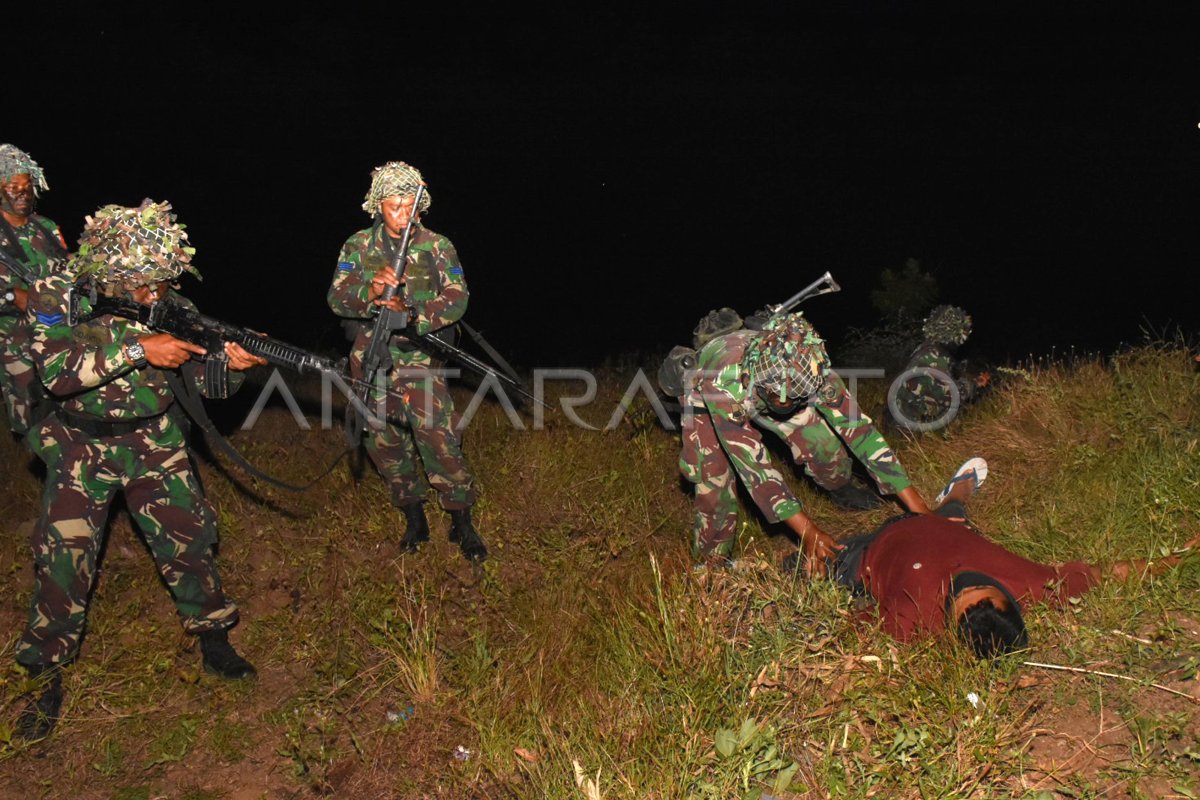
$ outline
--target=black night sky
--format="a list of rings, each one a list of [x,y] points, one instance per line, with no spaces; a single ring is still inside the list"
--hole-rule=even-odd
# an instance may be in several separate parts
[[[157,19],[104,9],[27,21],[9,34],[5,123],[0,138],[32,153],[52,184],[40,207],[74,243],[85,215],[104,203],[167,198],[187,225],[205,281],[184,288],[206,313],[312,347],[345,348],[324,297],[342,241],[369,222],[359,207],[374,165],[398,158],[422,168],[434,201],[426,225],[453,239],[473,294],[468,319],[520,365],[586,365],[632,349],[655,352],[688,340],[694,321],[710,308],[729,304],[743,313],[786,298],[828,268],[844,290],[805,305],[819,330],[835,342],[846,326],[874,323],[868,298],[880,271],[916,257],[937,277],[943,301],[964,305],[976,317],[975,350],[1001,360],[1073,346],[1106,350],[1141,337],[1141,328],[1200,330],[1193,270],[1200,259],[1196,188],[1200,160],[1200,54],[1190,20],[1150,10],[1116,16],[1088,5],[1024,14],[993,3],[948,15],[910,12],[895,4],[850,4],[837,14],[813,15],[790,3],[645,5],[654,12],[565,3],[550,13],[511,15],[498,3],[472,15],[404,8],[388,17],[249,13],[216,3]],[[25,81],[11,80],[22,60]]]

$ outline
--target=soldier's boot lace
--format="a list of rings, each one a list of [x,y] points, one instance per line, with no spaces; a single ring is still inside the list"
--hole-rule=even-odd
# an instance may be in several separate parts
[[[458,544],[465,558],[473,562],[482,562],[486,557],[488,551],[481,537],[474,527],[471,518],[471,512],[469,508],[451,511],[452,523],[449,540]]]
[[[829,492],[831,498],[835,505],[842,509],[852,511],[863,511],[876,508],[881,505],[883,501],[876,493],[872,491],[857,477],[852,477],[850,481],[843,486]]]
[[[417,551],[419,544],[429,540],[429,526],[422,501],[400,506],[406,521],[405,531],[401,543],[401,547],[404,552],[413,553]]]
[[[198,636],[203,656],[203,666],[206,672],[219,677],[232,680],[247,678],[256,675],[256,669],[236,652],[229,641],[227,629],[200,632]]]
[[[59,719],[63,696],[61,668],[54,666],[45,666],[39,665],[28,668],[31,677],[35,678],[47,671],[51,672],[48,682],[40,695],[26,706],[17,720],[16,733],[20,739],[31,742],[46,738],[52,731]]]

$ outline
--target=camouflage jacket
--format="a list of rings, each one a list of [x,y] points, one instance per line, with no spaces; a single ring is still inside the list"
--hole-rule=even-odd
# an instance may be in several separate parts
[[[52,275],[36,282],[29,296],[29,318],[32,335],[31,355],[41,381],[65,411],[109,421],[129,421],[157,416],[167,411],[174,400],[165,371],[148,365],[138,369],[126,357],[123,346],[153,332],[132,321],[117,316],[105,315],[72,326],[68,324],[68,292],[72,284],[64,275]],[[206,393],[203,364],[193,359],[181,367],[191,371],[201,391]],[[236,389],[244,376],[240,372],[228,375],[229,391]],[[169,295],[173,301],[194,309],[189,301],[173,292]],[[86,316],[90,306],[85,296],[80,302]]]
[[[414,223],[401,289],[404,304],[413,314],[412,324],[418,334],[424,335],[457,322],[465,312],[469,296],[462,268],[450,239]],[[379,270],[391,265],[381,240],[386,234],[383,226],[361,230],[349,238],[343,246],[327,297],[328,304],[337,315],[345,318],[366,320],[372,317],[373,307],[367,300],[372,279]],[[370,336],[368,332],[359,336],[353,348],[360,353]],[[402,344],[407,340],[400,334],[394,334],[392,344]]]
[[[51,273],[56,264],[62,261],[67,256],[67,246],[58,227],[53,221],[34,213],[24,225],[14,228],[10,225],[0,224],[0,248],[30,267],[36,278],[44,277]],[[0,338],[7,338],[17,324],[18,310],[6,304],[0,307]],[[18,276],[11,273],[0,263],[0,295],[12,289],[29,289],[26,283]],[[16,242],[11,241],[8,232],[10,228],[16,235]]]
[[[757,497],[770,497],[770,507],[762,510],[775,521],[788,518],[801,510],[801,505],[778,472],[771,464],[760,434],[751,423],[769,415],[765,405],[750,389],[749,375],[741,368],[745,349],[758,332],[743,330],[714,339],[699,352],[695,386],[685,399],[688,405],[706,410],[712,418],[718,438],[727,449],[730,442],[736,441],[737,449],[749,456],[732,460],[739,477],[750,493]],[[892,495],[912,485],[908,475],[869,417],[860,410],[839,376],[831,372],[824,385],[808,404],[838,435],[867,468],[882,491]]]
[[[951,358],[944,348],[935,342],[926,341],[916,348],[911,355],[907,365],[907,369],[918,368],[927,368],[936,369],[950,376],[952,367]]]

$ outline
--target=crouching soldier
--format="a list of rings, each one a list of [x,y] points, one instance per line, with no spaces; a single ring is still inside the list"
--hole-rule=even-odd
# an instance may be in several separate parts
[[[696,485],[693,554],[696,558],[727,557],[732,549],[737,517],[736,474],[769,522],[783,522],[799,537],[808,566],[819,573],[838,545],[801,510],[801,505],[777,469],[771,463],[757,426],[776,434],[788,444],[796,463],[829,464],[828,454],[842,449],[842,441],[867,469],[883,494],[894,494],[912,513],[928,513],[928,508],[890,447],[866,415],[861,412],[840,378],[832,371],[822,340],[800,313],[772,318],[762,331],[740,330],[711,340],[698,353],[696,379],[686,397],[680,466],[685,477]]]
[[[169,382],[188,370],[206,393],[205,368],[212,383],[215,370],[241,371],[266,361],[229,342],[217,355],[167,334],[155,334],[124,318],[106,315],[89,318],[90,296],[123,296],[145,305],[168,297],[186,303],[172,288],[183,270],[197,275],[183,229],[166,203],[145,201],[137,209],[108,205],[87,219],[79,250],[65,272],[36,282],[30,294],[32,357],[41,381],[57,402],[53,415],[29,433],[28,442],[48,467],[42,513],[32,538],[36,580],[28,624],[16,648],[17,662],[43,681],[43,690],[18,719],[18,735],[31,740],[46,737],[58,719],[63,697],[61,669],[77,656],[108,511],[117,492],[122,490],[130,515],[140,529],[174,601],[185,631],[198,636],[207,672],[234,680],[255,675],[255,668],[232,649],[227,632],[238,620],[238,609],[223,592],[214,556],[217,534],[215,514],[192,467],[183,430],[170,413],[175,398]],[[240,382],[240,376],[218,376],[229,386]]]
[[[918,432],[940,429],[952,421],[962,405],[975,401],[990,382],[990,375],[987,371],[972,373],[954,359],[955,352],[969,337],[972,327],[972,318],[960,307],[941,304],[933,309],[924,322],[922,329],[923,341],[912,353],[904,371],[890,392],[889,407],[893,418],[901,427]]]

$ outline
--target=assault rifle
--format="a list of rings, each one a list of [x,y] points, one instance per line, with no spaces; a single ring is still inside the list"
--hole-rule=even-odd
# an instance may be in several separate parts
[[[361,366],[362,385],[357,393],[362,408],[367,403],[371,384],[381,372],[385,372],[391,366],[388,345],[391,335],[408,327],[409,320],[407,311],[394,311],[383,306],[378,306],[370,337],[363,354]],[[417,186],[410,215],[393,257],[391,267],[398,278],[404,274],[412,232],[426,188],[423,183]],[[352,403],[347,407],[346,428],[347,443],[353,446],[357,444],[367,426],[367,419]],[[390,301],[395,295],[399,287],[388,285],[379,298],[384,301]],[[386,229],[382,235],[387,236]]]
[[[808,299],[828,293],[838,292],[842,289],[832,277],[831,273],[827,271],[823,275],[788,299],[778,305],[769,305],[747,318],[745,322],[745,327],[759,331],[772,318],[789,313],[801,303]]]
[[[205,348],[206,354],[195,357],[205,365],[205,384],[210,396],[223,397],[228,395],[227,357],[224,350],[224,342],[234,342],[250,353],[264,358],[271,364],[288,368],[302,374],[311,371],[335,377],[344,382],[359,384],[347,371],[343,362],[335,362],[277,339],[209,317],[174,302],[164,300],[145,305],[123,298],[89,296],[91,310],[85,313],[81,305],[82,298],[90,295],[79,287],[72,287],[68,299],[68,321],[72,326],[97,316],[112,315],[132,320],[151,330],[168,334]],[[180,404],[216,445],[248,473],[276,486],[293,492],[304,491],[327,475],[345,454],[338,456],[321,475],[306,485],[289,484],[261,471],[246,461],[215,427],[205,411],[196,386],[188,375],[167,371],[167,381]]]
[[[410,329],[404,332],[406,337],[425,352],[454,362],[482,377],[490,377],[509,387],[521,397],[537,403],[549,410],[553,407],[531,393],[517,380],[509,374],[502,373],[443,338],[439,338],[438,332],[420,336]]]
[[[214,369],[206,369],[206,381],[211,379],[214,396],[225,395],[224,342],[234,342],[252,354],[266,359],[270,364],[287,368],[302,374],[309,371],[337,377],[344,381],[354,381],[341,364],[277,339],[212,318],[173,302],[164,300],[144,305],[127,298],[99,296],[91,304],[91,311],[85,315],[80,305],[81,293],[79,289],[73,288],[69,295],[68,323],[73,325],[101,315],[113,315],[129,319],[157,332],[168,333],[180,339],[206,348],[207,354],[195,356],[200,361],[213,363]]]

